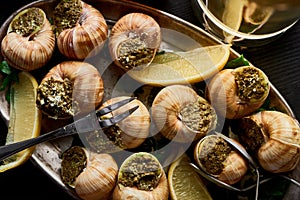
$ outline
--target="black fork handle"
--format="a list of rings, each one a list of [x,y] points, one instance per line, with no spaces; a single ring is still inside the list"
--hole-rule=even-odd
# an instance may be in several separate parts
[[[43,142],[55,139],[59,137],[68,135],[75,134],[74,129],[73,130],[71,126],[68,126],[69,130],[64,127],[42,135],[37,137],[26,140],[5,145],[0,147],[0,161],[10,156],[28,148]],[[75,125],[73,124],[72,125],[75,129]]]
[[[10,156],[23,150],[38,144],[44,142],[55,139],[61,137],[77,134],[78,132],[83,133],[91,131],[100,128],[100,126],[98,122],[97,116],[93,113],[86,116],[76,121],[61,128],[52,131],[34,138],[13,143],[2,146],[0,146],[0,161]]]

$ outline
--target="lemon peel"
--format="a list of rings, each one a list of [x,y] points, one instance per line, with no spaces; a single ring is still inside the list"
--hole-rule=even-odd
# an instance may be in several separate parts
[[[222,17],[222,20],[224,24],[235,31],[238,31],[241,25],[243,18],[243,10],[245,5],[247,1],[243,0],[226,0],[225,2],[224,9]],[[225,35],[224,41],[227,43],[232,43],[232,41],[235,36],[232,35],[224,31],[223,30],[224,37]]]
[[[21,72],[18,74],[19,82],[14,83],[11,87],[10,112],[10,118],[7,137],[6,138],[6,144],[8,144],[39,136],[40,135],[41,125],[42,116],[40,110],[36,106],[36,91],[38,84],[35,78],[28,72]],[[13,155],[3,160],[0,166],[0,173],[5,171],[19,166],[27,161],[31,156],[34,150],[34,147],[31,147]]]
[[[181,52],[165,52],[165,53],[156,55],[152,63],[148,66],[143,66],[133,70],[127,72],[129,76],[138,81],[145,84],[155,86],[163,86],[175,84],[190,84],[202,81],[209,78],[218,72],[224,67],[228,60],[230,55],[230,46],[228,45],[219,44],[210,46],[200,47],[189,51]]]

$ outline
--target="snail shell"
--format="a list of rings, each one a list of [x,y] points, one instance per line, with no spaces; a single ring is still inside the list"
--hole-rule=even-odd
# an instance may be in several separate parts
[[[94,66],[86,62],[74,61],[64,61],[55,66],[45,75],[40,84],[37,91],[37,105],[42,111],[50,117],[57,119],[69,118],[77,114],[85,114],[95,109],[101,102],[103,97],[104,91],[103,81],[99,72]]]
[[[34,8],[29,8],[22,11],[15,16],[10,24],[8,29],[7,34],[3,39],[1,43],[1,50],[2,54],[5,58],[9,65],[21,70],[26,71],[31,71],[40,68],[46,64],[50,59],[54,51],[55,45],[55,36],[53,32],[50,24],[46,17],[45,13],[42,9],[33,7]],[[24,25],[18,21],[23,21],[27,20],[26,27],[21,26]],[[35,19],[35,23],[30,23],[33,18],[39,18]]]
[[[82,8],[81,14],[75,26],[71,28],[66,29],[59,33],[57,37],[57,45],[60,52],[67,57],[71,59],[78,59],[82,60],[88,57],[96,55],[103,47],[106,40],[108,36],[108,27],[104,18],[100,11],[88,4],[80,1]]]
[[[219,114],[229,119],[236,119],[248,115],[252,113],[256,110],[263,104],[269,93],[270,89],[270,85],[267,77],[263,71],[255,67],[251,66],[244,66],[233,69],[224,69],[218,73],[211,79],[206,88],[206,98],[214,107]]]
[[[88,152],[85,148],[77,146],[70,147],[70,149],[63,153],[62,162],[61,174],[64,182],[70,186],[75,188],[75,190],[79,197],[85,200],[99,200],[108,199],[111,195],[116,184],[117,178],[118,168],[117,164],[112,156],[108,154],[99,154]],[[67,178],[73,180],[72,184],[66,182]],[[73,172],[76,171],[76,173]]]
[[[117,185],[114,190],[113,195],[113,200],[137,199],[142,200],[168,200],[169,194],[169,190],[168,183],[165,172],[160,163],[152,154],[144,152],[138,152],[140,153],[135,153],[128,157],[122,164],[119,171],[118,176]]]
[[[152,61],[161,42],[161,36],[160,27],[158,23],[151,17],[145,14],[141,13],[129,13],[118,20],[113,27],[111,31],[109,42],[109,47],[110,53],[116,65],[126,70],[134,68],[141,65],[147,65]]]
[[[117,123],[116,125],[93,132],[86,135],[85,138],[89,147],[94,151],[99,152],[110,152],[119,151],[123,149],[130,149],[135,148],[141,145],[145,141],[149,134],[150,126],[150,114],[148,110],[144,104],[140,100],[136,99],[129,103],[101,117],[104,118],[109,118],[120,114],[136,106],[140,106],[133,113],[123,120]],[[128,98],[130,98],[126,96],[122,96],[118,97],[115,97],[104,102],[99,109]]]
[[[260,164],[264,169],[273,173],[287,172],[294,169],[299,161],[300,157],[300,130],[299,123],[295,119],[284,113],[277,111],[262,111],[260,112],[243,118],[238,121],[236,128],[236,133],[240,136],[242,144],[244,144],[245,148],[251,152],[257,157]]]
[[[173,140],[177,142],[192,142],[193,140],[197,140],[201,138],[216,127],[217,117],[213,107],[203,98],[198,95],[193,89],[187,86],[179,85],[172,85],[164,88],[158,93],[153,102],[151,111],[153,120],[160,131],[164,136],[170,140]]]
[[[248,167],[246,162],[244,158],[234,150],[229,145],[224,139],[215,135],[209,135],[201,139],[197,144],[194,150],[194,158],[199,167],[208,173],[220,180],[228,184],[232,184],[236,183],[241,180],[247,171]]]

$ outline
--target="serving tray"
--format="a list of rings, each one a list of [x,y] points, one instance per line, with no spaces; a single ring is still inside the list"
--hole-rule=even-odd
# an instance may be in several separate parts
[[[163,39],[161,49],[173,51],[176,50],[185,51],[203,46],[222,44],[218,39],[198,27],[191,24],[171,14],[136,3],[124,0],[86,0],[85,2],[92,5],[100,11],[106,19],[108,24],[112,26],[118,19],[128,13],[137,12],[141,12],[150,15],[158,22],[162,29]],[[37,145],[35,151],[30,160],[49,176],[60,187],[74,199],[80,199],[73,190],[65,186],[62,182],[59,174],[60,172],[61,154],[72,145],[74,141],[74,137],[67,137],[49,142],[47,142]],[[123,94],[130,95],[130,91],[115,90],[114,86],[122,75],[122,71],[112,70],[109,67],[100,73],[105,74],[103,77],[105,85],[106,99],[110,98],[113,95],[119,95]],[[59,1],[57,0],[45,0],[43,1],[35,1],[15,11],[4,23],[0,29],[0,38],[2,39],[6,32],[8,25],[14,16],[20,11],[26,8],[34,6],[42,8],[48,16],[52,16],[52,11]],[[277,89],[271,84],[271,90],[269,98],[273,107],[294,117],[294,113]],[[9,117],[9,109],[4,97],[4,93],[2,91],[0,99],[1,104],[0,109],[1,115],[8,125]],[[112,62],[104,52],[103,55],[96,60],[89,60],[89,61],[97,64],[101,62],[103,64],[109,66]],[[291,185],[286,194],[285,199],[294,199],[295,192],[300,190],[293,185]],[[238,57],[241,55],[232,49],[230,49],[230,60]],[[297,169],[293,171],[293,176],[299,179],[299,164]],[[60,57],[51,59],[56,61],[57,62],[64,59]],[[0,61],[4,59],[0,54]],[[53,61],[51,62],[47,65],[53,65]]]

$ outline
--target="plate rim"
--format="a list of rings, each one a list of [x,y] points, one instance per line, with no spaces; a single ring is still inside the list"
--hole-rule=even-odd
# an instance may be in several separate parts
[[[86,3],[92,4],[92,2],[96,3],[103,2],[112,3],[136,7],[139,7],[150,12],[154,12],[159,16],[164,16],[176,21],[176,22],[196,31],[215,42],[221,44],[225,44],[215,36],[207,32],[203,29],[181,18],[167,12],[136,2],[124,0],[87,0]],[[75,191],[70,189],[64,184],[62,182],[55,172],[48,168],[46,164],[41,161],[35,150],[30,159],[30,160],[34,165],[45,173],[49,178],[53,180],[55,184],[59,186],[63,191],[69,194],[72,198],[80,200]],[[3,31],[6,24],[8,24],[17,13],[26,8],[42,3],[46,2],[50,4],[59,0],[37,0],[23,6],[18,9],[11,14],[4,22],[0,27],[0,31]],[[275,87],[272,83],[270,83],[272,92],[277,96],[282,103],[286,108],[287,112],[290,116],[295,117],[295,115],[291,108],[287,102],[280,93]],[[242,56],[237,51],[230,47],[231,54],[237,57]],[[0,60],[2,60],[2,56],[0,53]],[[38,145],[35,147],[37,148],[40,146]],[[3,117],[2,114],[1,112],[1,117]],[[51,143],[48,144],[52,145]]]

